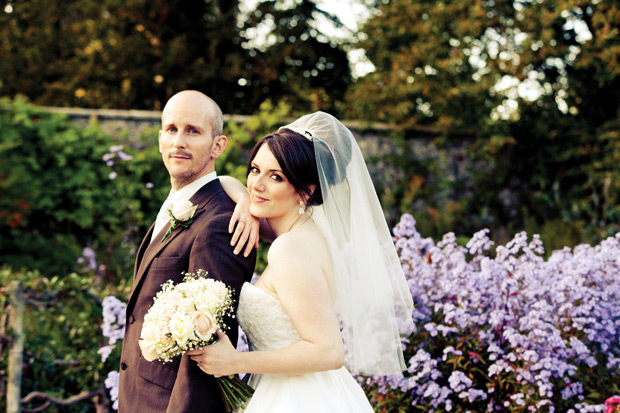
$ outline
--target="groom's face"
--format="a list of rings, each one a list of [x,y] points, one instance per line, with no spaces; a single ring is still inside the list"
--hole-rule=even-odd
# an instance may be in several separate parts
[[[163,161],[170,175],[173,190],[177,190],[199,178],[213,171],[215,159],[221,154],[226,144],[226,138],[222,136],[213,137],[209,114],[212,106],[199,95],[191,93],[183,93],[173,97],[167,104],[162,114],[162,129],[159,133],[159,149],[162,155]]]

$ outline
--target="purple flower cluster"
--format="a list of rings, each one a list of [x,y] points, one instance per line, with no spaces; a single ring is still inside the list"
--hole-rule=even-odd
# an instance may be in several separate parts
[[[82,256],[77,259],[77,263],[84,266],[90,270],[97,271],[98,267],[96,257],[96,252],[92,248],[88,247],[83,247]]]
[[[134,157],[123,152],[124,145],[116,145],[110,147],[108,153],[104,154],[102,158],[106,165],[110,167],[114,166],[117,160],[126,161],[132,160]],[[118,175],[116,171],[112,171],[108,176],[110,180],[116,179]]]
[[[410,368],[401,376],[364,378],[364,383],[384,396],[393,391],[411,394],[411,405],[450,411],[458,405],[481,408],[488,411],[527,409],[532,412],[542,408],[550,411],[567,406],[601,412],[604,405],[588,405],[585,401],[586,393],[583,372],[603,369],[616,380],[620,380],[620,233],[595,246],[585,245],[554,251],[546,261],[543,257],[544,248],[537,234],[528,241],[527,233],[520,233],[504,246],[494,246],[487,229],[477,232],[464,247],[457,245],[455,234],[447,233],[437,245],[430,238],[422,238],[415,228],[415,219],[405,214],[394,229],[395,241],[415,304],[413,316],[419,329],[405,343]]]
[[[95,272],[95,274],[99,274],[101,272],[106,270],[107,266],[104,264],[97,264],[97,253],[91,247],[87,246],[83,248],[82,255],[77,259],[77,263],[81,265],[83,272]]]
[[[104,363],[115,347],[116,343],[124,338],[126,315],[126,304],[113,296],[106,296],[102,303],[102,312],[103,316],[102,333],[107,342],[107,344],[100,348],[98,352],[101,356]],[[118,395],[119,373],[116,369],[109,372],[104,384],[107,389],[109,389],[110,398],[113,403],[113,409],[118,411]]]
[[[113,403],[112,407],[114,410],[118,410],[118,403],[119,381],[119,371],[110,371],[104,383],[105,387],[109,389],[110,398]]]
[[[100,348],[97,352],[101,355],[103,363],[115,347],[115,343],[123,339],[125,330],[126,304],[112,296],[106,296],[103,301],[102,305],[103,311],[102,335],[107,339],[107,344]]]

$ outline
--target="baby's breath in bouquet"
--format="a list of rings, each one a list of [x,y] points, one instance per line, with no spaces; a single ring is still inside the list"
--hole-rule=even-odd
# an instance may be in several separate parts
[[[217,340],[217,329],[224,330],[228,328],[224,323],[224,316],[234,314],[232,289],[220,281],[208,278],[206,270],[200,269],[195,273],[183,273],[184,281],[176,285],[170,280],[162,285],[162,289],[154,299],[154,303],[145,316],[139,343],[143,357],[149,361],[155,360],[170,361],[175,357],[183,354],[187,351],[209,345]],[[217,379],[227,410],[235,410],[244,406],[244,402],[253,394],[253,389],[241,381],[237,376],[221,377]]]

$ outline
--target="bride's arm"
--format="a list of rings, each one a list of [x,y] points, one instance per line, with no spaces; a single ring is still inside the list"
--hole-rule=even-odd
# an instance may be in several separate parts
[[[296,374],[337,369],[343,365],[344,351],[338,320],[333,307],[328,285],[318,259],[302,244],[288,240],[278,243],[279,239],[274,242],[269,253],[269,278],[278,295],[279,299],[292,319],[302,340],[294,344],[278,350],[266,351],[237,352],[224,335],[218,343],[190,353],[193,359],[200,362],[201,369],[207,373],[219,376],[241,373],[284,374]]]
[[[237,245],[233,253],[238,254],[243,246],[246,245],[244,255],[248,256],[253,246],[258,247],[258,240],[259,236],[271,242],[274,238],[270,226],[265,220],[257,218],[251,215],[249,211],[250,201],[248,192],[245,186],[238,180],[229,176],[220,176],[219,179],[225,192],[235,202],[236,206],[229,224],[229,232],[233,234],[231,241],[232,246]]]

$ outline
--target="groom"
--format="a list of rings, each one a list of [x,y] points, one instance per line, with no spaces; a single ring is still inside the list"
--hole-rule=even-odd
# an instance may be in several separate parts
[[[227,138],[222,135],[223,122],[221,108],[211,99],[198,91],[182,91],[173,96],[167,103],[162,114],[162,128],[159,133],[159,150],[170,176],[172,190],[138,250],[134,273],[133,286],[127,307],[126,328],[120,364],[119,413],[160,412],[225,412],[215,377],[204,374],[188,356],[181,356],[168,363],[158,361],[148,362],[142,357],[138,342],[144,318],[162,284],[171,278],[176,283],[183,281],[182,271],[195,273],[199,268],[208,271],[208,276],[222,281],[234,289],[236,301],[244,281],[250,281],[255,263],[255,251],[247,258],[233,254],[228,226],[235,205],[225,193],[216,175],[214,164],[227,145]],[[226,324],[231,328],[227,332],[234,344],[237,339],[237,321],[229,318]],[[189,226],[178,225],[168,233],[171,224],[168,210],[172,211],[176,218]],[[188,202],[197,207],[193,214]]]

